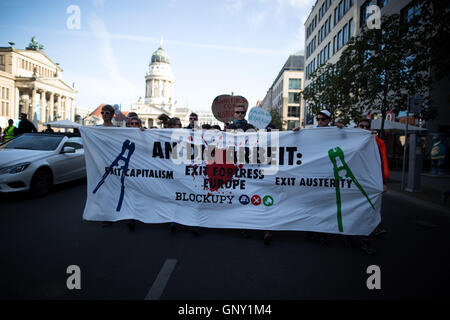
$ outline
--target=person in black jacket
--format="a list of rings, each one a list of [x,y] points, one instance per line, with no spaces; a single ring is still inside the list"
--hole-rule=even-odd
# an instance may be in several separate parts
[[[198,127],[198,115],[196,113],[192,112],[189,117],[189,125],[186,127],[184,128],[189,129],[193,129]]]
[[[27,118],[27,114],[23,113],[22,112],[20,116],[21,120],[18,126],[18,134],[20,135],[24,133],[38,132],[37,131],[37,130],[33,123],[28,120]]]
[[[251,129],[255,130],[256,128],[245,120],[246,110],[246,108],[242,105],[237,105],[235,108],[234,119],[233,123],[230,124],[227,129],[234,130],[242,129],[244,132],[249,130]]]

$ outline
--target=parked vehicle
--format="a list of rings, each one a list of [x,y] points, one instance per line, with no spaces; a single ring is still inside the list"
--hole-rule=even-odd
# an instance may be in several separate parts
[[[83,145],[81,137],[69,137],[64,135],[35,133],[28,133],[17,137],[1,145],[0,146],[0,192],[4,193],[22,191],[29,191],[34,194],[40,196],[48,193],[53,185],[79,179],[86,177],[86,170]]]

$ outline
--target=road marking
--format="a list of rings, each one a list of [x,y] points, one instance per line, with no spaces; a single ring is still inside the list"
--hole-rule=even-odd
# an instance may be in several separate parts
[[[175,267],[177,260],[175,259],[166,259],[161,269],[152,286],[146,296],[144,300],[159,300],[162,294]]]

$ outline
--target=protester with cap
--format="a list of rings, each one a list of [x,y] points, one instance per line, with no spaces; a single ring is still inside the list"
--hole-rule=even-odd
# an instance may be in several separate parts
[[[319,112],[316,117],[317,125],[317,127],[328,127],[331,121],[331,114],[328,110],[324,109]],[[337,122],[336,121],[335,126],[339,128],[343,128],[344,127],[342,123]],[[301,127],[297,127],[292,130],[294,131],[299,131]]]

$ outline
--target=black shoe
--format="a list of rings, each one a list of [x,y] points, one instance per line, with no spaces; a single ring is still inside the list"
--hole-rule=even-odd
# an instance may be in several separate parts
[[[265,245],[269,245],[270,244],[272,239],[272,235],[271,232],[267,231],[266,231],[264,235],[264,243]]]
[[[364,252],[369,255],[375,255],[376,251],[375,247],[372,245],[371,241],[367,238],[362,238],[361,240],[361,244],[360,249]]]
[[[377,237],[381,237],[385,235],[387,232],[387,230],[381,227],[376,227],[373,234]]]

